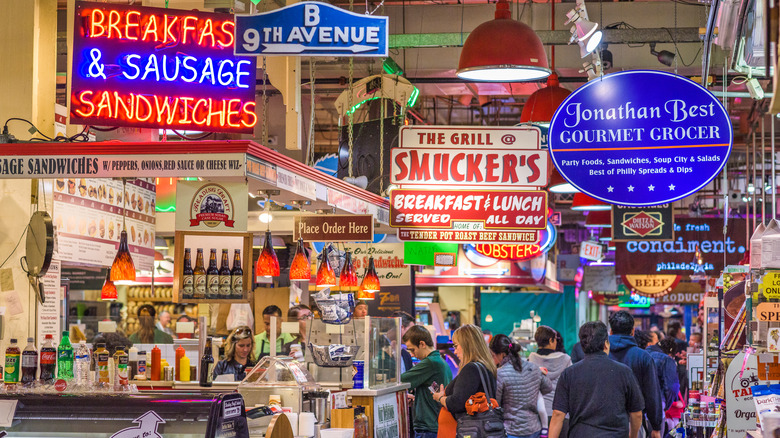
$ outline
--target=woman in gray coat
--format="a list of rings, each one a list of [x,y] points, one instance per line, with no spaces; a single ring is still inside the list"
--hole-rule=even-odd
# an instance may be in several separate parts
[[[542,372],[538,366],[519,357],[521,347],[505,335],[499,334],[492,339],[490,347],[493,358],[499,368],[497,374],[497,388],[496,399],[504,412],[504,423],[508,438],[537,438],[541,435],[542,426],[537,408],[537,400],[540,394],[547,394],[553,390],[552,383]]]

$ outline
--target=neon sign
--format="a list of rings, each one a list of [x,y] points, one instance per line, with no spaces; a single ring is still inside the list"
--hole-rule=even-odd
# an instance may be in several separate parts
[[[540,242],[537,244],[501,244],[495,243],[469,244],[464,247],[469,251],[474,251],[484,256],[494,259],[501,260],[522,261],[532,259],[550,250],[555,241],[557,236],[557,232],[554,226],[548,221],[545,229],[541,231]]]
[[[235,25],[231,15],[100,3],[76,2],[71,101],[71,122],[96,125],[123,126],[245,133],[252,133],[257,121],[255,106],[256,61],[254,57],[240,58],[233,55]]]

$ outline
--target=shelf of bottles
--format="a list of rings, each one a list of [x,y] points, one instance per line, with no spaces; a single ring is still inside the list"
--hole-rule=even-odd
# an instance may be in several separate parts
[[[251,299],[252,277],[252,233],[213,232],[192,232],[176,231],[175,236],[174,281],[173,286],[173,303],[219,303],[246,302]]]

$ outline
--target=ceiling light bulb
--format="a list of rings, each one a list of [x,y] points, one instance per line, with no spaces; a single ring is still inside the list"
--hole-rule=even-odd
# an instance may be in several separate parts
[[[273,216],[268,212],[264,212],[259,215],[259,221],[266,224],[272,222],[273,218]]]

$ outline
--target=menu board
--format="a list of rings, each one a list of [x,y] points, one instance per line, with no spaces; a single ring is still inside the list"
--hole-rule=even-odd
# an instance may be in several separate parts
[[[57,258],[62,261],[110,267],[115,257],[124,220],[130,252],[137,270],[152,270],[154,258],[155,222],[155,188],[154,179],[148,178],[129,180],[124,188],[121,180],[80,178],[55,179],[54,190],[54,218],[57,234]]]

